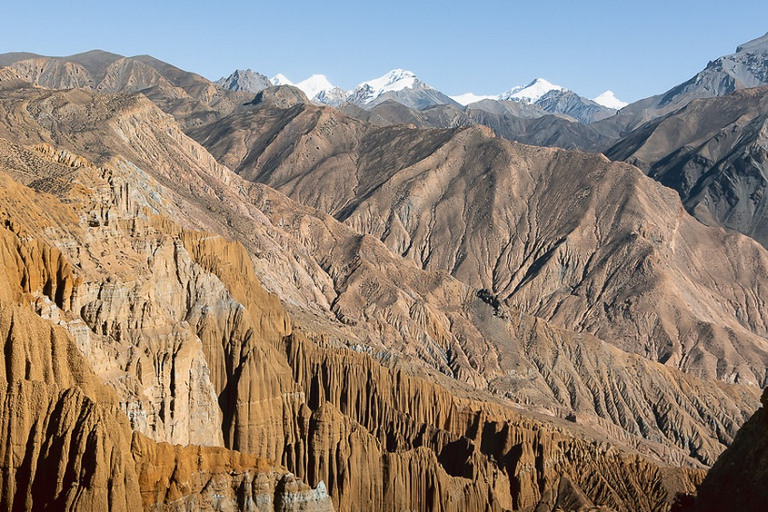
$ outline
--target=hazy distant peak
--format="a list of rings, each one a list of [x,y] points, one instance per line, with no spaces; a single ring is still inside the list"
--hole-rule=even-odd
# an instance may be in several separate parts
[[[601,94],[591,100],[598,104],[605,107],[618,110],[628,105],[628,103],[618,99],[612,91],[608,90]]]
[[[271,78],[270,81],[273,85],[277,86],[278,85],[294,85],[292,81],[288,79],[284,74],[278,73],[278,74]]]
[[[527,103],[533,103],[549,92],[554,91],[566,91],[564,87],[553,84],[545,79],[541,78],[537,78],[525,86],[515,86],[499,96],[499,100],[512,100]]]
[[[272,85],[267,77],[259,73],[254,72],[250,69],[244,70],[236,70],[228,77],[223,77],[216,81],[216,84],[226,89],[234,91],[243,91],[256,93]]]
[[[492,95],[478,95],[470,92],[458,95],[451,96],[449,97],[464,107],[470,104],[489,99],[493,100],[498,99],[498,96]]]

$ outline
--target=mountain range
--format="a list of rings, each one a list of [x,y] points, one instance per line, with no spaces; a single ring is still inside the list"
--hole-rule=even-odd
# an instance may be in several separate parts
[[[216,83],[148,56],[126,57],[97,50],[64,58],[21,53],[0,55],[0,329],[6,398],[0,406],[3,509],[479,510],[703,510],[731,505],[760,510],[750,493],[760,485],[766,440],[760,388],[768,386],[768,255],[764,215],[768,35],[739,47],[672,91],[624,107],[618,112],[540,79],[493,97],[448,97],[401,68],[344,92],[319,74],[298,83],[241,70]]]
[[[329,82],[325,75],[313,75],[302,82],[294,83],[280,73],[271,79],[272,85],[293,85],[303,91],[309,99],[315,103],[338,107],[348,102],[368,110],[389,100],[399,103],[415,110],[422,110],[439,105],[462,107],[487,100],[501,102],[510,101],[539,106],[544,115],[551,113],[567,115],[586,123],[614,115],[616,109],[626,105],[608,91],[597,98],[605,104],[583,98],[574,93],[538,77],[526,86],[516,86],[498,95],[484,96],[468,93],[456,96],[448,96],[420,80],[413,72],[401,69],[395,69],[378,78],[361,83],[351,91],[345,91]],[[216,83],[232,90],[242,90],[243,76],[257,76],[253,72],[237,70],[227,78],[222,78]],[[267,87],[262,74],[259,81],[254,81],[248,91],[256,93]]]

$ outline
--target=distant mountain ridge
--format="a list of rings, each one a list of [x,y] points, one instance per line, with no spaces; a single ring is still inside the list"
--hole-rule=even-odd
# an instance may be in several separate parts
[[[420,80],[413,72],[403,69],[394,69],[380,77],[363,82],[350,91],[345,91],[331,83],[324,75],[313,75],[301,82],[295,83],[280,73],[271,79],[271,85],[294,85],[303,91],[313,103],[334,106],[350,103],[369,110],[387,101],[391,100],[416,110],[422,110],[439,105],[452,105],[459,108],[483,101],[513,101],[527,105],[541,106],[541,115],[548,113],[566,115],[584,123],[589,123],[609,117],[616,113],[617,108],[627,104],[615,98],[612,93],[608,96],[601,95],[601,101],[611,103],[605,104],[582,97],[561,86],[553,84],[542,78],[537,78],[525,86],[515,86],[497,95],[477,95],[473,93],[450,96]],[[243,75],[245,71],[237,70],[229,77],[220,79],[216,84],[234,90],[226,84],[240,84],[238,77]],[[249,91],[255,93],[262,89],[255,87]],[[486,104],[486,108],[498,109]]]

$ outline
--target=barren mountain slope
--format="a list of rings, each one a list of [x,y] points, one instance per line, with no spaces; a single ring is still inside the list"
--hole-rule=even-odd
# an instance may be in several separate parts
[[[667,186],[677,190],[687,210],[706,224],[720,226],[749,235],[765,246],[768,242],[768,217],[765,194],[768,183],[765,176],[768,169],[768,87],[739,91],[720,98],[693,101],[677,112],[638,129],[605,153],[612,159],[625,160],[638,166],[650,176]]]
[[[415,110],[393,101],[384,102],[369,110],[364,110],[352,104],[342,105],[339,109],[351,117],[369,122],[375,125],[383,126],[399,124],[411,124],[420,128],[450,128],[480,124],[492,128],[496,134],[508,140],[534,145],[560,147],[567,149],[576,148],[591,151],[601,150],[608,146],[613,140],[587,125],[562,115],[553,115],[534,106],[511,101],[504,102],[485,100],[462,109],[451,105],[439,105],[422,110]]]
[[[87,358],[103,368],[111,362],[100,359],[101,351],[118,350],[118,354],[141,354],[134,364],[101,372],[103,378],[123,372],[118,382],[138,379],[139,387],[161,389],[173,400],[170,412],[180,414],[179,393],[195,378],[216,384],[229,381],[219,395],[226,444],[283,460],[295,473],[316,485],[326,481],[338,507],[351,510],[359,502],[428,507],[447,502],[447,495],[460,496],[456,509],[531,508],[540,502],[579,499],[623,509],[652,509],[670,499],[670,491],[689,490],[698,477],[696,472],[665,469],[624,451],[578,438],[597,435],[574,424],[569,435],[562,421],[558,427],[522,418],[500,406],[455,397],[409,371],[390,357],[389,369],[349,350],[320,349],[296,331],[281,340],[269,334],[277,318],[284,329],[292,329],[284,311],[259,298],[260,286],[241,259],[243,247],[176,229],[173,224],[143,213],[133,217],[124,207],[137,206],[120,193],[129,189],[118,174],[109,176],[111,194],[102,197],[102,218],[84,216],[81,202],[95,195],[84,187],[94,170],[86,161],[69,153],[42,152],[53,157],[44,174],[58,179],[31,182],[60,192],[74,208],[4,180],[3,208],[7,224],[27,240],[33,231],[64,245],[65,253],[49,249],[62,266],[53,285],[49,278],[20,280],[34,299],[39,315],[69,328]],[[180,331],[191,325],[199,339],[180,343],[202,346],[210,373],[184,366],[186,348],[159,357],[180,342],[164,338],[142,339],[140,335],[161,319],[172,298],[136,291],[121,300],[114,292],[105,298],[104,283],[98,297],[88,298],[98,268],[111,267],[110,290],[119,291],[131,277],[142,279],[157,261],[176,270],[176,279],[184,279],[183,267],[197,268],[199,273],[211,272],[239,302],[230,327],[221,332],[206,313],[196,321],[193,302],[187,296],[187,319],[175,328]],[[203,473],[208,464],[244,466],[225,451],[189,449],[186,455],[134,440],[134,455],[143,483],[159,501],[178,499],[177,491],[163,492],[165,484],[179,480],[185,469],[168,472],[159,460],[199,459]],[[34,152],[6,145],[4,162],[17,164],[16,175],[45,167]],[[112,325],[88,318],[94,299],[102,317],[114,315],[117,298],[143,314],[135,320],[117,317]],[[129,256],[168,237],[175,247],[174,261],[164,260],[162,246],[155,250],[147,268]],[[152,368],[171,357],[171,381],[153,383]],[[211,308],[221,308],[198,283],[186,288]],[[155,270],[152,279],[163,288],[173,285],[174,279]],[[250,404],[246,411],[238,407],[230,424],[226,417],[234,402]],[[427,476],[427,482],[398,483],[409,474]],[[192,401],[186,414],[196,418],[204,404]],[[248,480],[254,493],[274,480]],[[229,372],[232,354],[241,343],[235,374]],[[231,480],[233,497],[242,496],[241,480]],[[338,451],[351,454],[342,467],[334,463]],[[545,469],[531,472],[536,457],[543,458]],[[79,230],[85,230],[86,244],[74,243]],[[390,480],[383,489],[372,484],[384,476]],[[78,246],[101,251],[97,255],[80,253]],[[310,492],[305,499],[314,504],[322,495]],[[242,330],[249,318],[261,327]],[[123,398],[126,385],[111,383]],[[288,376],[274,373],[282,366],[290,368]],[[108,240],[121,243],[122,251],[114,251]],[[195,493],[206,494],[206,486],[192,487]],[[135,409],[127,409],[137,429]],[[215,435],[217,425],[209,425],[209,435]],[[185,249],[194,262],[184,262]],[[592,479],[597,473],[604,475],[599,483]],[[282,389],[274,399],[268,393]],[[271,345],[284,351],[281,357]]]
[[[384,245],[264,187],[247,184],[218,164],[148,101],[134,97],[94,95],[81,91],[57,93],[27,89],[3,102],[4,134],[31,142],[41,138],[100,160],[100,168],[73,154],[45,148],[15,150],[14,176],[39,189],[55,193],[76,207],[77,225],[60,231],[34,228],[72,257],[84,282],[77,292],[94,306],[72,309],[89,328],[88,340],[99,339],[111,347],[137,346],[120,382],[147,381],[164,396],[174,396],[193,380],[184,380],[190,350],[176,350],[174,343],[194,347],[196,334],[210,371],[208,379],[221,404],[223,443],[276,458],[314,485],[326,481],[337,504],[422,499],[433,484],[441,497],[462,489],[462,504],[486,503],[492,493],[500,500],[492,509],[514,501],[531,508],[547,496],[568,495],[563,475],[595,503],[644,509],[667,499],[666,489],[690,486],[634,456],[629,445],[658,458],[683,462],[687,453],[705,462],[712,460],[754,406],[756,394],[748,388],[703,382],[617,351],[592,338],[559,331],[501,308],[497,311],[469,288],[439,272],[426,272],[389,252]],[[476,416],[466,422],[460,414],[447,412],[455,401],[446,390],[468,397],[477,392],[431,370],[429,365],[483,388],[479,375],[509,372],[518,361],[521,378],[517,388],[501,381],[492,390],[524,403],[526,394],[557,415],[574,414],[575,422],[556,421],[556,428],[497,409],[486,429]],[[248,295],[261,289],[256,276],[272,289],[286,290],[286,301],[305,331],[324,346],[353,345],[386,365],[344,349],[338,358],[325,356],[325,349],[294,351],[290,347],[307,346],[275,301]],[[399,467],[405,475],[429,474],[431,481],[405,488],[393,482],[383,490],[367,480],[351,485],[339,483],[354,475],[377,475],[386,467]],[[240,246],[184,230],[150,214],[152,210],[187,226],[197,226],[239,237],[255,256],[249,277],[249,257]],[[461,456],[464,437],[480,459],[470,480],[462,479],[448,460]],[[156,323],[173,326],[182,338],[166,337],[145,356],[142,330]],[[405,390],[402,398],[382,397],[371,382],[400,382],[414,372],[444,386],[442,390],[416,376],[411,388],[395,385],[382,387]],[[381,376],[371,381],[367,374],[323,387],[326,378],[368,365]],[[496,363],[493,358],[515,346],[517,339],[530,339],[523,354]],[[577,439],[583,434],[588,439],[611,438],[628,456],[612,449],[603,458],[601,445]],[[336,408],[350,419],[330,422],[346,426],[337,437],[324,435]],[[534,431],[551,428],[566,440],[540,443]],[[357,454],[342,465],[328,463],[347,446]],[[143,359],[172,365],[161,373],[147,372]],[[175,287],[177,280],[186,292],[152,292],[153,286]],[[153,268],[163,272],[155,284],[141,277]],[[312,353],[322,360],[317,371],[306,373]],[[487,408],[474,400],[456,408],[482,411]],[[427,444],[423,432],[427,424],[440,427]],[[541,449],[544,471],[533,471],[535,456]],[[173,424],[169,408],[153,422]],[[626,374],[610,360],[633,362]],[[640,464],[642,472],[624,471],[624,464]],[[596,471],[608,479],[608,484],[590,480]],[[335,238],[334,252],[329,259],[327,242]],[[584,354],[602,354],[584,365]],[[349,432],[358,432],[360,441],[349,442]],[[152,436],[173,430],[155,427]],[[204,382],[206,373],[188,372]],[[258,404],[232,409],[231,403]],[[115,276],[112,283],[104,283],[107,272]],[[430,392],[446,398],[423,399]],[[93,250],[77,251],[87,241]],[[47,158],[55,170],[38,162]],[[377,405],[350,408],[352,403]]]
[[[768,349],[764,301],[768,263],[765,251],[748,239],[701,226],[685,212],[675,194],[628,165],[612,164],[602,156],[517,145],[498,138],[482,127],[451,130],[417,130],[404,127],[375,127],[348,119],[332,109],[298,105],[286,111],[262,105],[191,134],[224,163],[245,178],[267,184],[308,205],[320,208],[357,230],[383,240],[390,249],[427,269],[447,271],[474,289],[489,289],[490,295],[569,330],[591,333],[621,348],[705,377],[762,386]]]
[[[122,153],[157,177],[152,187],[164,187],[134,200],[147,202],[188,225],[236,235],[261,258],[255,260],[260,279],[316,330],[379,347],[395,349],[482,389],[488,387],[517,401],[532,403],[565,417],[572,410],[605,420],[621,426],[630,433],[688,448],[690,437],[669,434],[674,429],[688,430],[701,421],[709,425],[693,438],[713,436],[721,441],[727,440],[754,405],[754,398],[718,398],[721,405],[735,399],[736,409],[698,411],[695,405],[683,407],[684,414],[669,424],[656,425],[650,400],[642,392],[649,380],[640,377],[630,410],[644,409],[644,413],[626,414],[610,406],[594,405],[593,393],[599,394],[598,404],[617,400],[605,388],[611,385],[579,387],[566,394],[554,378],[511,379],[512,385],[500,378],[517,363],[538,375],[540,368],[511,341],[517,337],[514,331],[489,353],[484,340],[493,338],[477,330],[482,323],[473,313],[465,311],[464,299],[474,292],[455,283],[439,293],[424,283],[441,282],[443,277],[421,275],[417,267],[389,254],[382,244],[373,244],[329,217],[321,221],[323,229],[314,234],[308,230],[316,213],[307,212],[293,220],[299,207],[279,194],[271,197],[263,187],[254,188],[216,164],[204,150],[186,138],[148,102],[137,99],[100,97],[120,112],[103,124],[96,123],[86,107],[93,104],[86,94],[77,108],[73,94],[39,92],[29,105],[48,113],[54,98],[68,98],[67,110],[76,118],[86,115],[93,130],[70,135],[65,124],[51,128],[57,141],[67,137],[69,146],[100,148],[99,155]],[[598,380],[622,379],[630,384],[636,376],[621,373],[620,365],[604,367],[604,362],[620,356],[610,356],[600,363],[601,370],[591,369],[574,360],[572,373],[582,372],[580,379],[593,379],[592,373],[604,373],[609,376]],[[693,441],[698,447],[690,453],[707,462],[721,449],[717,443]],[[431,319],[455,311],[442,329],[432,333]],[[7,116],[15,119],[16,126],[37,122],[25,114],[29,109]],[[117,159],[116,168],[130,171],[135,164]],[[123,180],[146,180],[138,170],[130,172]],[[674,392],[669,399],[688,401],[685,392]],[[429,295],[452,297],[449,302],[435,303]],[[501,364],[484,353],[506,358]],[[133,195],[147,187],[130,186]],[[161,205],[149,198],[168,198]],[[374,263],[361,266],[360,258]],[[329,253],[338,251],[338,257],[328,258]],[[536,350],[541,347],[533,343],[528,350]],[[661,388],[678,389],[676,383]],[[320,243],[324,240],[336,240],[335,244]],[[714,425],[706,418],[718,417]],[[31,127],[22,131],[39,132]],[[395,274],[391,269],[403,267]]]

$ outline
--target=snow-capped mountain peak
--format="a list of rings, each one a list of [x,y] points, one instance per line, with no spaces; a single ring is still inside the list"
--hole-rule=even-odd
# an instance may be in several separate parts
[[[280,73],[279,73],[270,79],[270,81],[272,84],[276,86],[281,85],[294,85],[292,81],[291,81],[284,75]]]
[[[395,92],[413,88],[420,86],[424,88],[430,88],[419,80],[413,72],[402,69],[395,69],[378,78],[364,82],[358,85],[352,93],[352,95],[366,104],[371,102],[382,95],[388,92]]]
[[[555,85],[542,78],[537,78],[525,86],[516,86],[499,95],[498,99],[503,101],[512,100],[527,103],[534,103],[550,91],[565,91],[566,89],[558,85]]]
[[[336,88],[334,85],[329,82],[325,75],[319,74],[314,74],[308,78],[295,84],[295,86],[304,92],[308,98],[312,99],[321,92],[326,91],[330,91]]]
[[[620,100],[616,97],[612,91],[608,90],[596,97],[592,101],[602,106],[618,110],[628,105],[628,103]]]
[[[458,95],[450,96],[451,100],[452,99],[461,105],[464,106],[484,100],[489,99],[494,100],[498,99],[498,96],[490,95],[478,95],[470,92]]]

